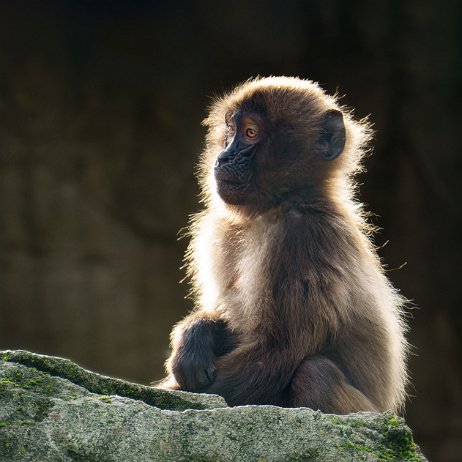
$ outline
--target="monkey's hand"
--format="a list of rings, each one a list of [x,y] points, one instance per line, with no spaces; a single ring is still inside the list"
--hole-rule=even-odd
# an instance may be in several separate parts
[[[167,368],[178,384],[180,390],[196,392],[202,391],[215,381],[216,370],[214,362],[216,357],[229,350],[230,344],[230,334],[224,322],[209,315],[202,317],[196,312],[177,325],[172,333],[172,354],[167,363]]]
[[[199,392],[212,383],[215,379],[216,371],[214,363],[215,357],[210,351],[206,351],[198,352],[193,349],[187,347],[178,351],[174,351],[169,361],[169,368],[179,386],[180,390],[195,392]]]

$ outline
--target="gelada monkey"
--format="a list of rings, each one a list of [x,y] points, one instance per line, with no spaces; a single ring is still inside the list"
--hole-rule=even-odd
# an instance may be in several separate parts
[[[361,206],[355,199],[354,174],[360,170],[360,162],[371,133],[366,121],[357,121],[331,97],[327,95],[312,81],[283,77],[251,79],[214,103],[204,123],[208,128],[205,150],[200,161],[200,181],[205,209],[193,218],[190,230],[192,238],[186,259],[196,301],[196,309],[174,327],[171,337],[172,353],[167,362],[168,375],[161,387],[222,395],[229,405],[268,404],[291,407],[304,406],[325,412],[342,414],[359,411],[399,410],[404,400],[406,382],[404,324],[402,312],[404,301],[387,279],[370,238],[372,228],[367,224]]]

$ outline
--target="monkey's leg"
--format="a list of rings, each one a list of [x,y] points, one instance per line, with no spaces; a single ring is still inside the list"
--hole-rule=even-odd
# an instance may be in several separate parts
[[[160,386],[164,388],[177,389],[188,391],[201,391],[213,382],[215,377],[215,358],[224,354],[232,349],[232,337],[225,323],[220,317],[220,312],[199,311],[190,315],[177,324],[171,334],[172,353],[167,362],[167,369],[169,376]]]
[[[305,359],[297,369],[293,377],[291,385],[291,406],[296,407],[307,407],[327,413],[344,414],[361,411],[378,411],[372,403],[364,394],[350,384],[344,375],[340,370],[332,361],[325,357],[319,356],[314,357]]]
[[[290,384],[290,380],[293,375],[293,359],[275,349],[268,349],[263,352],[259,344],[239,344],[232,351],[216,360],[217,372],[215,381],[206,389],[206,393],[220,394],[230,406],[253,404],[287,405],[284,391]]]

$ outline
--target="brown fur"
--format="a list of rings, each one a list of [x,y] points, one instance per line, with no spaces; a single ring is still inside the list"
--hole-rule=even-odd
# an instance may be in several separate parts
[[[365,121],[356,121],[315,83],[294,78],[272,77],[248,81],[214,103],[205,124],[208,128],[207,145],[200,162],[200,176],[205,210],[194,217],[191,227],[192,240],[187,255],[187,265],[197,303],[197,309],[177,325],[172,334],[172,355],[167,364],[169,375],[162,385],[166,388],[176,388],[222,394],[230,405],[253,404],[273,404],[287,406],[307,406],[327,412],[344,413],[366,410],[398,410],[404,401],[406,345],[401,311],[403,300],[387,280],[369,237],[371,230],[364,218],[360,204],[355,201],[353,176],[360,168],[360,161],[371,131]],[[254,179],[256,191],[244,205],[227,205],[216,192],[213,166],[218,153],[223,149],[226,114],[241,109],[252,111],[257,107],[265,111],[267,141],[258,149]],[[336,159],[327,161],[313,154],[323,116],[331,109],[343,111],[347,145]]]

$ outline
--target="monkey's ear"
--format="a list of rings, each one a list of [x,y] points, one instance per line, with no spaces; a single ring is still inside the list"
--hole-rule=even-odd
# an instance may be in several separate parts
[[[340,155],[344,148],[346,139],[346,132],[343,120],[343,115],[341,111],[332,109],[328,111],[323,117],[321,124],[321,130],[320,135],[316,143],[326,160],[333,160],[339,155]]]

